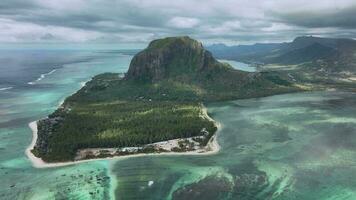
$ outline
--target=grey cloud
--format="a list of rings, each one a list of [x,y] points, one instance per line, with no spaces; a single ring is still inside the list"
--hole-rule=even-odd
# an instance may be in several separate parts
[[[46,34],[40,37],[40,39],[46,41],[50,41],[57,40],[57,38],[53,35],[49,33],[46,33]]]
[[[287,13],[283,13],[273,12],[271,13],[284,22],[287,23],[310,28],[334,27],[347,28],[356,28],[356,5],[348,7],[341,9],[334,9],[315,11],[302,11]]]
[[[283,6],[280,1],[270,0],[263,1],[227,0],[223,3],[216,0],[208,0],[203,2],[199,0],[177,0],[173,2],[154,0],[114,0],[110,1],[102,0],[53,0],[49,1],[41,0],[1,0],[0,5],[0,26],[12,28],[0,33],[0,37],[15,41],[17,36],[19,41],[28,40],[39,40],[66,39],[65,31],[70,30],[71,34],[78,34],[78,36],[69,37],[68,40],[72,41],[84,34],[87,41],[102,42],[108,41],[113,42],[127,41],[134,42],[143,42],[160,37],[176,35],[190,35],[205,42],[224,41],[232,43],[243,43],[283,41],[290,40],[297,36],[314,34],[318,35],[355,37],[356,19],[356,8],[351,1],[345,0],[345,7],[335,10],[331,4],[319,9],[317,3],[311,3],[313,9],[304,9],[302,1],[300,9],[289,9],[288,2],[296,2],[291,0],[283,1]],[[25,24],[31,37],[27,37],[18,32],[19,26]]]
[[[138,29],[139,26],[142,29],[153,29],[163,27],[168,16],[161,15],[150,10],[141,10],[129,3],[119,2],[112,5],[107,3],[89,5],[88,10],[73,11],[59,10],[61,11],[54,10],[50,10],[41,6],[33,4],[29,9],[19,12],[14,9],[9,9],[6,11],[1,11],[0,15],[5,16],[7,18],[22,22],[29,22],[45,26],[50,25],[55,26],[59,26],[91,30],[94,30],[106,32],[121,32],[130,31],[130,29]],[[101,22],[110,22],[113,26],[105,26],[105,23],[99,23]],[[13,7],[17,7],[14,4]]]
[[[7,10],[11,10],[16,9],[14,10],[27,9],[36,7],[36,4],[34,2],[21,0],[4,0],[0,1],[0,10],[2,11]]]

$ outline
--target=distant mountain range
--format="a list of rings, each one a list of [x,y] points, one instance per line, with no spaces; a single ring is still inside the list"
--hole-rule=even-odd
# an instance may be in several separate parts
[[[305,64],[309,64],[319,68],[326,68],[333,71],[356,71],[356,40],[341,38],[323,38],[310,36],[296,37],[292,42],[280,43],[257,43],[253,45],[249,45],[227,46],[223,44],[215,44],[207,47],[213,54],[216,57],[220,59],[230,59],[249,63],[272,64],[288,65]]]

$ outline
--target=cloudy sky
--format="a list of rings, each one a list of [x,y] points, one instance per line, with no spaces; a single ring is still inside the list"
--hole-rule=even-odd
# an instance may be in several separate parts
[[[259,42],[276,42],[292,40],[295,36],[310,35],[329,37],[343,37],[356,38],[356,0],[350,0],[234,0],[154,0],[0,0],[0,42],[48,42],[105,43],[146,43],[153,39],[167,36],[188,35],[207,43],[223,42],[229,44],[245,44]]]

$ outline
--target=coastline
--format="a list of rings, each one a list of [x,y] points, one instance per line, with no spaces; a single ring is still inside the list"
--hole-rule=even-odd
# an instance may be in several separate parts
[[[37,124],[38,120],[29,123],[28,125],[32,132],[32,139],[30,145],[26,148],[25,153],[31,162],[33,167],[38,168],[46,168],[59,167],[78,164],[93,161],[104,160],[125,159],[133,157],[152,156],[169,155],[167,156],[196,155],[212,155],[217,153],[221,150],[217,140],[217,134],[221,128],[221,124],[212,119],[208,114],[206,107],[201,102],[202,112],[202,117],[203,117],[214,123],[217,128],[217,130],[214,134],[209,140],[206,146],[203,148],[192,151],[182,152],[172,152],[150,153],[140,153],[129,155],[116,156],[104,158],[97,158],[80,160],[74,161],[62,162],[48,163],[37,157],[31,152],[35,145],[38,137],[37,132],[38,134]],[[91,80],[91,79],[80,83],[81,88],[85,86],[87,82]],[[58,107],[62,106],[65,100],[60,100]]]
[[[25,153],[31,162],[33,167],[38,168],[47,168],[60,167],[78,164],[92,161],[107,160],[117,160],[130,158],[134,157],[153,156],[161,156],[165,155],[170,156],[193,155],[213,155],[219,152],[221,147],[218,143],[217,138],[218,133],[221,128],[221,124],[214,121],[217,127],[217,131],[215,133],[210,139],[208,143],[204,148],[193,151],[185,152],[174,152],[152,153],[141,153],[130,155],[116,156],[104,158],[96,158],[83,160],[64,162],[48,163],[37,157],[31,152],[35,145],[37,140],[37,121],[32,121],[34,122],[29,123],[29,126],[32,131],[32,139],[31,143],[26,150]],[[207,108],[203,107],[203,111],[205,112],[207,117],[212,120],[206,113],[206,109]],[[202,153],[201,150],[205,150]]]
[[[63,103],[64,103],[66,98],[69,96],[71,96],[75,94],[78,90],[74,92],[69,95],[65,98],[63,98],[63,99],[59,101],[58,106],[58,108],[62,107]],[[93,79],[90,78],[90,79],[85,80],[87,81],[83,81],[79,83],[80,87],[79,89],[81,89],[85,86],[87,82],[91,81]]]

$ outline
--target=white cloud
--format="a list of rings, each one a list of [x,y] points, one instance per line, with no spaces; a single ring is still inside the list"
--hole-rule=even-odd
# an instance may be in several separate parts
[[[172,17],[168,22],[168,26],[174,27],[177,28],[191,28],[196,27],[199,23],[200,20],[195,18],[181,17]]]
[[[271,26],[265,27],[261,29],[262,31],[269,32],[288,31],[290,31],[298,29],[297,27],[288,25],[283,23],[272,23]]]

